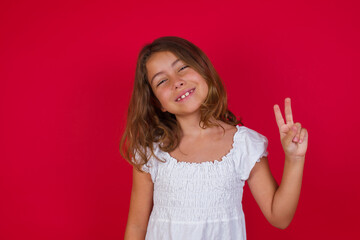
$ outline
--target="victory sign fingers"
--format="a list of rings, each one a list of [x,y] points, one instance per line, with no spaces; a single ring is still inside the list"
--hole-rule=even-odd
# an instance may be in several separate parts
[[[282,114],[279,105],[275,104],[274,107],[274,111],[277,124],[280,130],[286,125],[286,126],[290,127],[294,124],[293,119],[292,111],[291,106],[291,100],[290,98],[286,98],[285,101],[285,112],[286,124],[282,116]],[[286,130],[288,130],[287,128]]]
[[[284,108],[285,116],[285,121],[282,115],[279,105],[275,104],[274,107],[274,111],[276,120],[280,133],[280,137],[285,153],[294,156],[301,156],[305,154],[307,147],[307,130],[302,127],[301,123],[298,122],[294,123],[293,115],[291,105],[291,98],[285,98],[285,110]],[[286,119],[286,124],[285,122]]]

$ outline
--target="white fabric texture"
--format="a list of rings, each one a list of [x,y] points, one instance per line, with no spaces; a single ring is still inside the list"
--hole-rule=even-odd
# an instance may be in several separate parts
[[[189,240],[219,240],[246,239],[246,233],[245,218],[242,207],[243,187],[255,163],[260,161],[260,157],[267,156],[268,139],[255,131],[244,126],[237,126],[237,131],[234,135],[231,150],[219,160],[197,163],[179,162],[168,153],[159,150],[158,143],[154,143],[154,154],[166,162],[161,162],[152,157],[147,164],[142,167],[144,171],[150,173],[154,186],[153,200],[154,204],[149,221],[145,240],[152,240]]]

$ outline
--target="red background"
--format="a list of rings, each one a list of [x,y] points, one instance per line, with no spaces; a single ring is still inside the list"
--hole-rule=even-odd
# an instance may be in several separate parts
[[[276,229],[266,221],[246,185],[243,202],[246,219],[248,239],[354,239],[358,234],[360,189],[359,176],[359,61],[359,5],[355,1],[195,1],[93,1],[0,1],[0,138],[0,239],[122,239],[126,224],[131,186],[131,167],[119,155],[119,142],[124,126],[134,75],[137,55],[143,45],[160,36],[175,35],[188,39],[200,47],[209,57],[222,78],[228,91],[230,109],[237,115],[242,116],[246,126],[259,132],[269,139],[269,160],[271,169],[277,181],[281,180],[284,158],[273,110],[273,104],[279,104],[283,112],[285,97],[291,97],[294,119],[309,130],[309,144],[299,205],[291,225],[285,230]]]

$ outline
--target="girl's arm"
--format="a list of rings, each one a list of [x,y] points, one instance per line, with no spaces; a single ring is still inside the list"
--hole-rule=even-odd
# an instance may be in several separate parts
[[[260,162],[255,164],[247,181],[252,194],[254,197],[262,212],[271,225],[284,230],[291,222],[295,213],[297,207],[300,194],[304,164],[304,160],[300,161],[295,161],[285,158],[285,163],[282,180],[279,187],[270,171],[267,157],[263,157]]]
[[[295,213],[297,206],[300,194],[304,165],[308,142],[308,133],[306,129],[301,127],[301,123],[294,123],[292,114],[290,98],[285,98],[285,111],[286,123],[285,123],[278,105],[274,105],[274,111],[280,134],[280,138],[285,155],[285,161],[283,175],[280,186],[276,182],[271,173],[266,156],[260,162],[255,164],[250,174],[248,181],[249,187],[255,199],[266,218],[273,226],[284,229],[289,225]]]
[[[125,240],[133,240],[140,239],[144,240],[145,238],[149,217],[152,209],[153,203],[153,183],[151,177],[149,173],[143,173],[133,168],[133,182],[131,196],[129,212],[127,224],[125,234]]]

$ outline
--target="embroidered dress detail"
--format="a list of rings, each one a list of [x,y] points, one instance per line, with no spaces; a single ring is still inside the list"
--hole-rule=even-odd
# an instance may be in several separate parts
[[[198,163],[180,162],[169,154],[159,149],[158,143],[154,143],[154,154],[165,161],[161,162],[152,157],[147,164],[142,167],[144,171],[150,173],[154,186],[153,200],[154,204],[150,217],[147,230],[146,239],[150,240],[173,239],[202,239],[206,240],[217,239],[246,239],[246,232],[245,219],[242,206],[243,187],[255,163],[260,161],[261,157],[268,155],[267,149],[268,141],[266,137],[247,127],[236,125],[237,130],[233,137],[232,147],[228,153],[220,159],[216,160]]]

